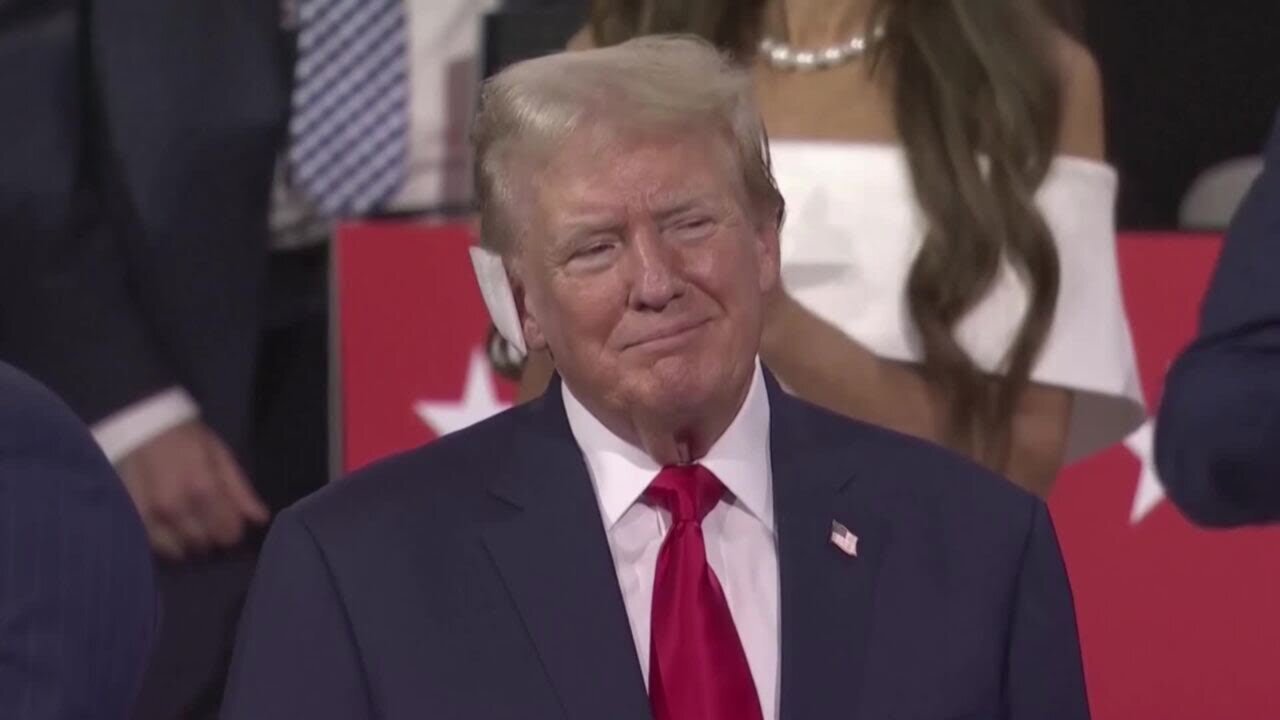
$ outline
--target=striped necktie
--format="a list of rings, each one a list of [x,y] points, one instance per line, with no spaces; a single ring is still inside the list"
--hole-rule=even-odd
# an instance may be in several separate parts
[[[365,214],[390,199],[403,183],[407,158],[407,54],[404,0],[300,0],[297,47],[289,155],[293,184],[325,213],[337,217]]]

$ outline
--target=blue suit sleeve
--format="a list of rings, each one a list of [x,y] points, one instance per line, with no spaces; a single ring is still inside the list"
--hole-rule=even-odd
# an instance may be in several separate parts
[[[1203,305],[1199,336],[1170,369],[1157,425],[1157,461],[1162,480],[1171,499],[1192,521],[1211,526],[1231,526],[1280,520],[1280,126],[1278,122],[1267,153],[1266,166],[1229,229],[1218,266]]]
[[[290,509],[277,518],[267,538],[242,617],[222,712],[223,720],[273,720],[279,718],[308,718],[312,720],[356,720],[373,717],[364,674],[345,609],[320,548],[303,522]]]
[[[142,524],[117,476],[71,411],[30,380],[0,364],[0,717],[10,720],[70,720],[76,718],[127,719],[139,687],[156,620],[156,601],[151,554]]]
[[[1068,578],[1050,516],[1043,502],[1035,500],[1015,592],[1011,616],[1006,676],[1007,717],[1011,720],[1084,720],[1090,717],[1072,595]]]

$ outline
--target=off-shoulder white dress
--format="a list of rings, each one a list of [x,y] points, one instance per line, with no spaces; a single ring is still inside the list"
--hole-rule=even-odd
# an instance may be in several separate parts
[[[909,362],[921,360],[919,342],[908,312],[904,290],[907,276],[922,241],[924,226],[902,149],[896,145],[783,140],[770,143],[775,175],[788,207],[781,248],[784,286],[797,301],[883,358]],[[1115,246],[1114,211],[1118,176],[1108,165],[1065,155],[1056,159],[1036,198],[1056,241],[1061,264],[1061,288],[1052,327],[1032,374],[1032,382],[1065,388],[1075,394],[1065,453],[1068,463],[1122,440],[1146,418],[1119,278]],[[996,371],[1018,328],[1028,304],[1024,282],[1007,264],[990,292],[958,326],[957,338],[982,369]]]

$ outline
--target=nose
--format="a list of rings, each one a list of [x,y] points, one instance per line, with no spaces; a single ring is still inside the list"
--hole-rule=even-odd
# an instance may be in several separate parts
[[[634,272],[630,300],[633,309],[660,312],[684,294],[686,285],[682,275],[679,253],[662,239],[656,228],[646,227],[635,230],[629,246],[632,254],[631,262]]]

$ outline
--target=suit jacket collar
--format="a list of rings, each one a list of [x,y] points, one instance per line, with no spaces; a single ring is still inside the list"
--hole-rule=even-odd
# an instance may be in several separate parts
[[[596,498],[580,450],[575,443],[566,418],[558,381],[521,412],[520,425],[508,454],[507,471],[494,478],[490,491],[517,510],[491,522],[482,532],[485,543],[511,595],[568,719],[616,718],[620,720],[644,720],[651,717],[648,698]]]
[[[649,705],[593,486],[565,414],[558,378],[543,396],[524,408],[504,471],[490,483],[491,492],[516,510],[491,523],[484,531],[485,542],[515,602],[568,718],[650,718]],[[859,698],[871,623],[874,583],[890,541],[890,526],[854,473],[861,454],[849,424],[835,419],[786,394],[766,370],[771,416],[770,439],[779,563],[781,716],[785,720],[827,716],[834,709],[854,707]],[[859,538],[857,557],[848,556],[830,542],[833,520],[851,529]]]
[[[762,369],[757,360],[746,398],[730,425],[697,462],[715,474],[738,502],[772,532],[774,528],[771,469],[768,459],[769,400]],[[642,449],[617,436],[589,412],[574,395],[571,388],[562,383],[560,387],[567,416],[575,441],[582,450],[604,518],[606,529],[610,529],[640,498],[661,469],[660,465]]]

